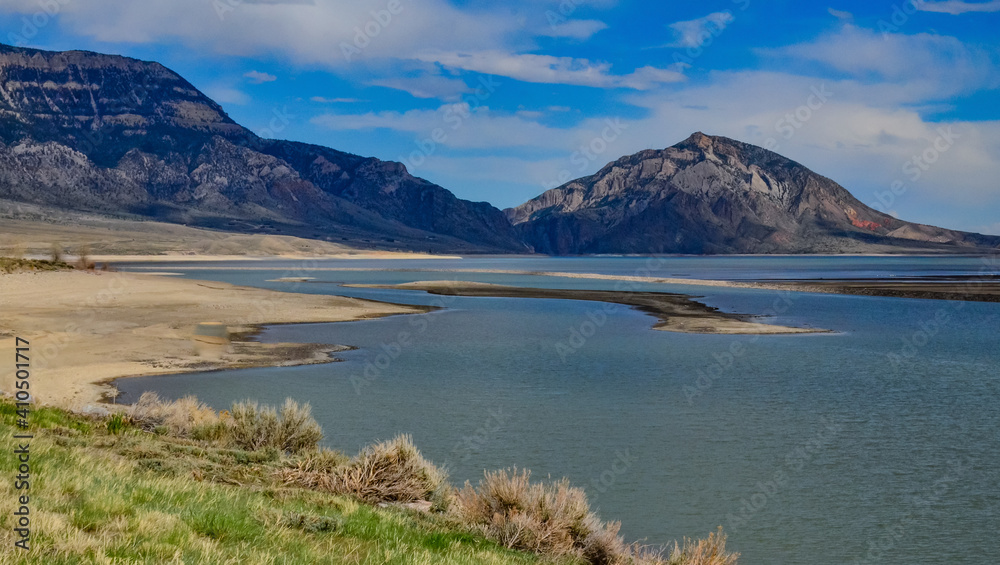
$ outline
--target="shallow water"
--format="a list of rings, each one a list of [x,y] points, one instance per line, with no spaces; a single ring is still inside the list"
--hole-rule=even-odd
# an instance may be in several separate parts
[[[483,470],[515,466],[531,469],[536,477],[566,477],[585,487],[605,518],[622,519],[625,537],[660,544],[683,536],[700,537],[722,524],[743,564],[888,563],[1000,563],[1000,551],[992,538],[1000,526],[1000,339],[1000,304],[953,302],[642,284],[635,289],[694,293],[726,311],[772,314],[764,321],[832,329],[836,334],[767,337],[691,335],[652,331],[653,318],[623,306],[564,300],[443,297],[412,291],[342,288],[340,282],[390,283],[432,279],[456,279],[559,288],[615,288],[615,282],[485,273],[438,273],[432,269],[488,269],[636,274],[650,265],[642,258],[543,259],[485,258],[459,261],[321,262],[320,267],[416,269],[425,271],[314,271],[311,283],[265,282],[299,272],[302,262],[254,263],[255,270],[231,270],[242,265],[154,266],[198,278],[303,292],[347,295],[446,307],[434,313],[349,323],[276,326],[262,334],[264,340],[349,344],[360,348],[340,355],[344,363],[292,368],[258,369],[120,380],[118,384],[130,399],[149,389],[171,398],[193,393],[218,408],[245,397],[276,404],[287,396],[311,402],[331,446],[351,453],[370,442],[407,432],[430,460],[448,464],[454,483],[479,479]],[[977,258],[678,257],[656,263],[651,276],[733,279],[976,274],[984,264]]]

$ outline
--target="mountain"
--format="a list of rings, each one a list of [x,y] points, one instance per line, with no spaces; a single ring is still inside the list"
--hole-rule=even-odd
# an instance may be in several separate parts
[[[502,212],[488,204],[461,200],[440,186],[410,175],[402,164],[358,156],[320,146],[261,138],[232,120],[222,108],[173,71],[157,63],[81,51],[53,52],[0,45],[0,198],[81,211],[143,217],[226,230],[285,234],[337,241],[359,246],[461,252],[506,252],[527,250]]]
[[[82,51],[53,52],[0,45],[0,199],[128,218],[146,218],[229,231],[300,236],[356,247],[466,253],[535,251],[552,254],[621,253],[807,253],[957,251],[1000,246],[1000,239],[905,222],[868,208],[838,184],[772,152],[734,140],[697,133],[673,147],[623,157],[593,175],[568,183],[504,213],[487,203],[463,201],[444,188],[409,174],[403,165],[309,144],[261,138],[232,120],[221,107],[173,71],[157,63]]]
[[[1000,246],[1000,237],[974,234],[906,222],[867,207],[837,183],[769,150],[723,137],[709,136],[699,132],[678,144],[662,150],[646,150],[612,162],[593,175],[569,182],[505,212],[522,236],[537,252],[552,254],[625,253],[840,253],[941,251],[959,252]]]

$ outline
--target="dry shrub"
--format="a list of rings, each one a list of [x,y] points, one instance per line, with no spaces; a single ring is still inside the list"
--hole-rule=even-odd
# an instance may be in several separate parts
[[[717,532],[709,534],[708,538],[695,541],[688,538],[684,539],[683,548],[675,543],[671,556],[666,562],[667,565],[736,565],[739,553],[727,553],[726,548],[726,537],[720,526]]]
[[[289,453],[296,453],[315,448],[323,436],[321,428],[311,415],[311,406],[307,403],[301,405],[288,397],[279,411],[269,406],[261,406],[255,401],[246,401],[234,403],[230,412],[230,433],[235,444],[241,448],[251,451],[273,447]]]
[[[321,448],[315,451],[305,453],[297,459],[290,462],[288,466],[290,468],[303,473],[331,473],[344,466],[350,461],[350,458],[338,451],[332,450],[325,448]]]
[[[437,510],[444,510],[450,502],[451,490],[445,473],[426,460],[414,446],[410,437],[404,435],[366,448],[356,457],[345,464],[335,465],[324,464],[307,458],[294,467],[279,472],[283,481],[310,488],[316,488],[339,494],[353,495],[369,503],[393,502],[407,503],[425,500],[431,501]]]
[[[79,270],[94,270],[96,267],[95,263],[89,260],[90,250],[89,246],[83,245],[78,249],[78,259],[75,267]]]
[[[477,490],[468,484],[458,493],[454,508],[460,519],[504,546],[554,556],[574,556],[599,565],[612,565],[630,562],[629,548],[618,534],[619,523],[604,523],[590,511],[584,490],[570,486],[566,479],[549,484],[530,483],[530,471],[513,469],[486,473]]]
[[[193,437],[197,439],[209,439],[220,432],[221,423],[218,414],[210,407],[200,402],[193,396],[187,396],[175,401],[164,401],[154,392],[145,392],[129,410],[128,415],[135,424],[147,431],[152,431],[161,426],[166,427],[171,435],[182,437]]]

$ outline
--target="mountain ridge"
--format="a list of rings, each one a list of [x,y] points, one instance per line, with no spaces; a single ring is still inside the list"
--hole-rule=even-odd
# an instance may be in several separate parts
[[[1000,238],[905,222],[869,208],[836,182],[776,153],[732,139],[697,132],[675,146],[623,156],[590,175],[549,190],[519,206],[501,212],[488,203],[463,200],[441,186],[409,174],[404,165],[309,143],[261,138],[233,120],[223,108],[174,71],[156,62],[86,51],[49,51],[0,45],[0,198],[91,213],[123,214],[224,231],[298,236],[358,247],[460,253],[545,253],[559,255],[601,253],[798,253],[969,252],[1000,247]]]
[[[619,158],[592,175],[570,181],[504,213],[537,252],[556,254],[618,253],[850,253],[901,250],[937,251],[954,244],[954,252],[1000,246],[1000,237],[973,234],[907,222],[869,208],[836,182],[770,150],[728,138],[696,132],[682,142],[661,150],[649,149]]]
[[[55,52],[0,45],[0,197],[97,213],[131,213],[167,221],[235,231],[262,231],[349,242],[360,247],[395,247],[452,252],[509,252],[525,250],[503,213],[490,205],[462,200],[440,186],[409,174],[403,165],[310,144],[260,138],[231,119],[221,107],[178,74],[159,63],[84,51]]]

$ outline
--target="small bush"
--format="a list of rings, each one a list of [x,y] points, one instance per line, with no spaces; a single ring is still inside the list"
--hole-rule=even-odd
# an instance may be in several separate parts
[[[315,449],[322,438],[322,430],[311,415],[311,408],[308,404],[300,405],[289,397],[279,411],[269,406],[261,406],[255,401],[246,401],[234,403],[229,415],[231,435],[235,444],[240,448],[252,451],[268,447],[274,447],[282,451],[295,454],[310,449]]]
[[[280,409],[277,436],[275,446],[287,452],[294,453],[299,453],[309,449],[315,449],[323,436],[322,430],[311,414],[311,407],[308,403],[300,405],[288,397]]]
[[[255,401],[247,400],[233,404],[230,413],[232,438],[238,447],[251,451],[258,450],[270,444],[275,436],[278,428],[278,418],[276,410],[272,407],[262,407]]]
[[[315,451],[305,453],[297,459],[289,463],[288,467],[305,473],[331,473],[349,463],[350,458],[338,451],[332,450],[325,448],[321,448]]]
[[[222,440],[226,432],[220,429],[220,418],[212,408],[200,402],[193,396],[188,396],[175,401],[164,401],[155,393],[145,392],[131,408],[129,412],[130,418],[146,431],[161,433],[164,427],[170,435],[181,437],[190,437],[196,439],[207,439]]]
[[[735,565],[739,557],[739,553],[730,553],[726,551],[726,537],[720,526],[717,532],[710,533],[708,538],[695,541],[687,538],[684,539],[683,548],[675,543],[673,550],[665,565]]]
[[[279,474],[284,481],[309,488],[317,488],[338,494],[352,495],[370,503],[392,502],[407,503],[426,500],[433,503],[432,508],[436,510],[446,510],[451,500],[451,490],[445,473],[423,458],[408,436],[400,436],[392,440],[370,446],[345,465],[338,465],[328,468],[330,462],[307,460],[292,468],[282,470]]]
[[[79,270],[94,270],[96,267],[95,263],[89,260],[90,251],[89,246],[83,245],[78,249],[78,259],[75,267]]]
[[[628,562],[628,548],[618,533],[619,523],[603,523],[590,511],[584,490],[570,486],[566,479],[549,484],[530,483],[530,471],[487,471],[477,490],[467,483],[457,496],[455,510],[460,519],[478,529],[485,535],[508,548],[526,550],[547,555],[583,558],[590,563],[602,565]]]
[[[124,432],[128,425],[126,417],[120,413],[116,413],[111,415],[106,424],[106,428],[110,434],[117,435]]]

